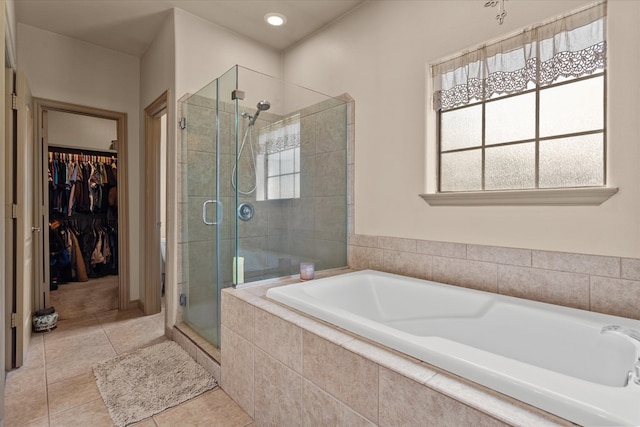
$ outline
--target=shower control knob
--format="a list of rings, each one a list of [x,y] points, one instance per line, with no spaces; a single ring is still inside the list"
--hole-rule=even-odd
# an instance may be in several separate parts
[[[252,204],[247,202],[244,202],[239,205],[237,210],[238,218],[244,221],[248,221],[249,220],[253,217],[254,213],[254,208]]]

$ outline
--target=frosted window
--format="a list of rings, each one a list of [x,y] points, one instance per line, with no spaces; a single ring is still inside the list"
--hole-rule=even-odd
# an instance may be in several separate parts
[[[268,176],[272,176],[279,175],[280,173],[280,155],[278,151],[277,153],[273,154],[269,154],[267,157],[267,172]]]
[[[281,177],[277,176],[275,177],[268,178],[267,183],[267,193],[270,197],[268,198],[279,198],[277,197],[271,197],[274,195],[280,196],[280,178]]]
[[[524,143],[515,145],[487,148],[485,155],[485,190],[498,190],[518,188],[520,189],[535,188],[535,143]]]
[[[441,156],[441,191],[473,191],[482,189],[482,152],[480,149],[467,151],[450,153],[443,153]]]
[[[283,150],[267,156],[267,169],[268,173],[267,184],[267,199],[272,200],[277,199],[300,198],[300,161],[299,156],[300,152],[299,148]]]
[[[263,186],[256,192],[257,200],[268,200],[300,198],[300,175],[301,171],[300,152],[300,117],[298,113],[282,120],[260,128],[259,144],[260,150],[266,154],[266,167],[260,166],[255,168],[257,174],[259,169],[262,173],[266,172],[266,177],[257,180]],[[263,158],[263,154],[258,154],[257,159]]]
[[[540,137],[568,134],[578,132],[602,129],[604,125],[604,76],[583,80],[546,89],[540,91]]]
[[[444,151],[480,146],[482,142],[482,104],[470,107],[446,112],[441,114],[441,124],[440,128],[441,136],[441,149]]]
[[[557,139],[540,142],[540,188],[595,186],[604,185],[603,158],[604,154],[603,141],[603,133],[584,136]]]
[[[535,102],[536,96],[534,92],[486,103],[486,144],[491,144],[517,141],[535,138],[535,119],[536,107]]]
[[[295,194],[294,185],[294,175],[282,175],[280,183],[280,198],[293,198]]]
[[[294,172],[294,150],[290,149],[291,150],[283,150],[280,154],[280,173],[284,175],[285,174],[290,174]]]
[[[591,6],[487,43],[476,49],[459,53],[429,67],[433,92],[429,95],[438,119],[435,130],[438,140],[438,189],[444,192],[601,186],[605,184],[606,123],[605,118],[607,51],[606,28],[607,2],[599,2]]]

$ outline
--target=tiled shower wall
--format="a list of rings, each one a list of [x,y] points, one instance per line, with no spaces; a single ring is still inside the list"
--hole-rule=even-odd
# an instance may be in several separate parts
[[[355,269],[372,269],[527,299],[636,319],[640,319],[640,259],[588,255],[582,254],[464,244],[357,234],[350,237],[349,248],[349,267]]]
[[[346,195],[353,195],[354,102],[352,98],[345,94],[301,110],[301,199],[273,201],[255,201],[255,197],[240,199],[254,204],[255,214],[251,221],[239,223],[239,231],[241,256],[245,256],[246,281],[266,275],[289,276],[300,260],[315,261],[322,259],[316,268],[323,269],[345,265],[347,248],[346,239],[352,229],[353,198]],[[191,96],[188,106],[180,103],[182,109],[188,108],[189,122],[188,141],[184,133],[178,140],[178,278],[177,295],[181,294],[189,281],[189,298],[193,301],[210,301],[215,298],[209,272],[216,253],[215,240],[210,228],[201,222],[202,204],[213,197],[211,185],[215,178],[215,124],[216,105],[213,99]],[[235,105],[221,103],[220,120],[221,133],[219,186],[224,219],[220,228],[220,259],[223,266],[221,279],[226,285],[232,282],[231,271],[234,243],[233,219],[236,213],[230,178],[235,156],[235,140],[232,134],[235,121]],[[277,120],[276,116],[266,111],[260,117]],[[179,308],[177,321],[182,322],[182,313]],[[210,205],[210,215],[213,219],[214,206]],[[256,131],[253,136],[255,142],[259,136]],[[344,213],[336,216],[335,211]],[[245,129],[241,128],[242,138]]]
[[[343,100],[330,99],[300,110],[300,198],[277,200],[255,201],[255,195],[241,197],[240,201],[248,201],[255,205],[255,216],[249,221],[239,221],[239,254],[245,257],[245,282],[268,277],[280,277],[295,274],[301,261],[315,261],[317,269],[340,267],[346,265],[347,249],[347,163],[348,151],[345,145],[348,133],[347,113],[353,108]],[[265,112],[260,117],[275,121],[280,120],[278,116]],[[258,137],[258,129],[262,123],[259,118],[253,137],[255,143]]]

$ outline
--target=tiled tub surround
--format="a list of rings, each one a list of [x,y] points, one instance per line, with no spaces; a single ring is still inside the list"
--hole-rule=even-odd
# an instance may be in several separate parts
[[[452,243],[367,235],[352,235],[349,244],[349,266],[354,270],[371,269],[517,297],[575,308],[635,319],[640,319],[640,259],[588,255],[582,254]]]
[[[530,426],[573,425],[567,421],[387,348],[380,346],[270,301],[263,296],[271,285],[293,283],[295,278],[241,289],[224,289],[222,295],[222,356],[221,387],[260,425],[340,425],[344,426],[373,425],[387,426],[418,425]]]

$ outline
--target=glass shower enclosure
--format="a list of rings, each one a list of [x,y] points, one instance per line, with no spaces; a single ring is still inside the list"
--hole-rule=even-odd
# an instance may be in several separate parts
[[[223,288],[265,279],[299,274],[300,262],[314,262],[316,270],[347,266],[347,100],[328,96],[240,66],[235,66],[227,72],[181,102],[181,138],[178,138],[180,188],[178,212],[182,229],[179,233],[178,254],[181,267],[179,288],[182,320],[213,345],[220,347],[220,293]]]

